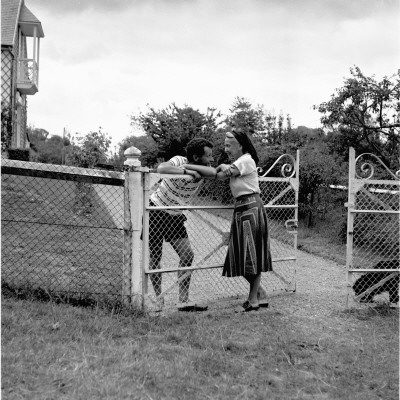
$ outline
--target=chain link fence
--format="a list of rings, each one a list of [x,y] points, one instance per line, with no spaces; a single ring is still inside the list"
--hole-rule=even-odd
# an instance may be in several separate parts
[[[400,172],[395,173],[387,169],[379,158],[371,154],[363,154],[355,158],[353,149],[350,153],[349,189],[347,243],[347,263],[349,294],[356,302],[365,303],[372,303],[379,300],[392,303],[399,303],[399,268],[400,260],[399,247],[400,219]]]
[[[222,266],[225,259],[233,209],[233,201],[228,183],[205,179],[196,192],[187,200],[186,205],[172,211],[181,211],[179,224],[169,223],[163,225],[157,220],[149,226],[149,215],[152,209],[148,199],[162,180],[191,179],[151,173],[145,168],[123,173],[9,160],[2,160],[2,288],[20,293],[33,292],[38,296],[82,304],[94,304],[98,302],[129,303],[138,296],[147,301],[148,310],[156,310],[158,299],[163,299],[165,309],[174,308],[177,304],[188,300],[209,305],[220,300],[243,298],[248,292],[248,283],[242,278],[222,278]],[[296,235],[298,179],[298,168],[296,177],[282,178],[260,177],[261,196],[268,213],[274,271],[263,274],[262,284],[269,295],[295,291]],[[162,241],[159,256],[159,272],[149,262],[149,236],[158,241],[161,228],[169,235],[176,233],[176,229],[186,229],[191,245],[182,248],[179,240],[173,244]]]
[[[145,203],[144,224],[144,281],[143,290],[147,308],[151,310],[167,309],[177,307],[184,307],[186,302],[200,308],[205,305],[220,307],[223,300],[244,299],[248,293],[248,283],[243,277],[227,278],[222,276],[222,268],[226,254],[234,204],[228,182],[205,179],[195,194],[188,193],[183,207],[156,207],[151,200],[151,196],[158,188],[162,180],[169,188],[184,187],[189,177],[154,174],[150,173],[148,179],[148,190],[144,198]],[[295,291],[295,274],[296,270],[298,171],[296,177],[288,178],[282,177],[270,178],[260,176],[259,180],[262,200],[267,210],[274,271],[262,274],[262,284],[268,295]],[[188,235],[189,245],[183,238],[185,229]],[[292,160],[292,171],[294,171],[295,160]]]
[[[102,301],[118,302],[122,301],[123,274],[124,222],[123,218],[124,198],[124,173],[89,170],[80,168],[7,160],[2,160],[2,171],[1,199],[2,203],[2,288],[19,292],[34,292],[38,295],[63,301],[90,302]]]

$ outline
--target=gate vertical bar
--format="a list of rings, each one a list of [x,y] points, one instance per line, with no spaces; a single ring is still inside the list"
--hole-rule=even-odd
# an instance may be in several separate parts
[[[129,172],[125,172],[124,197],[124,233],[123,256],[123,262],[122,301],[125,306],[129,306],[131,302],[131,276],[132,254],[132,249],[131,245],[132,239],[132,231],[131,218],[129,196]]]
[[[349,162],[348,195],[348,202],[345,204],[348,209],[347,224],[347,235],[346,258],[346,272],[347,290],[347,294],[346,307],[350,306],[349,305],[349,299],[352,294],[351,281],[350,277],[351,273],[348,271],[352,268],[353,260],[353,248],[354,218],[355,196],[355,187],[354,183],[355,177],[355,151],[353,147],[349,147]]]
[[[300,168],[300,151],[299,148],[296,152],[296,166],[295,164],[296,173],[295,177],[296,177],[295,198],[295,209],[294,207],[295,213],[294,218],[296,222],[296,223],[298,227],[298,210],[299,190]],[[294,245],[296,261],[296,266],[297,264],[297,251],[298,235],[297,230],[296,228],[296,232],[294,235]],[[295,282],[295,289],[296,287],[296,280]]]

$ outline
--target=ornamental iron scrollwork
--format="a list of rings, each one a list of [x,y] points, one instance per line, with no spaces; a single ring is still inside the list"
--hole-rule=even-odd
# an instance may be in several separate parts
[[[263,172],[263,168],[259,167],[257,168],[258,174],[260,177],[266,177],[283,158],[289,158],[289,162],[284,163],[281,168],[280,171],[282,177],[285,178],[293,178],[295,175],[296,171],[295,167],[296,161],[294,157],[292,155],[288,154],[284,154],[279,157],[269,169],[265,172]]]
[[[395,173],[390,170],[382,161],[379,157],[371,153],[364,153],[360,155],[355,159],[355,174],[357,179],[362,179],[366,180],[370,179],[374,176],[375,172],[375,168],[371,161],[362,162],[362,158],[369,156],[378,162],[389,175],[398,181],[400,178],[400,170],[396,171]],[[360,175],[357,171],[357,162],[363,163],[359,167]]]

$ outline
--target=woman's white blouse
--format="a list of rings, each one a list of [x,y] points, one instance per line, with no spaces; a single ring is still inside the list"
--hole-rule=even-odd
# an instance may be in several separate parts
[[[257,168],[255,162],[249,153],[245,153],[245,154],[239,157],[232,165],[236,166],[240,173],[240,175],[235,176],[231,176],[230,181],[230,186],[232,194],[235,198],[245,195],[255,193],[260,193],[258,177]]]

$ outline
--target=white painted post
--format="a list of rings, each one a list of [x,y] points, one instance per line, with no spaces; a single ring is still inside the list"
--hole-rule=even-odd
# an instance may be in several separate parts
[[[348,186],[348,202],[344,204],[348,208],[347,227],[347,235],[346,258],[346,272],[347,290],[347,294],[346,307],[349,307],[349,301],[353,298],[352,287],[351,274],[348,270],[352,269],[353,263],[353,242],[354,220],[354,214],[353,212],[355,205],[355,151],[353,147],[349,147],[349,163]]]
[[[143,309],[142,280],[143,280],[141,264],[141,239],[143,208],[143,189],[142,168],[139,158],[142,152],[135,147],[131,147],[124,151],[124,155],[127,159],[123,164],[129,166],[129,171],[126,175],[126,183],[128,190],[128,197],[130,213],[130,221],[132,233],[131,236],[130,258],[131,266],[131,280],[130,284],[131,294],[131,301],[133,306],[139,309]]]
[[[127,158],[124,164],[133,167],[140,167],[141,165],[139,158],[141,155],[141,151],[132,145],[131,147],[130,147],[124,151],[124,156]]]
[[[124,225],[123,254],[122,293],[122,297],[124,305],[129,306],[131,303],[131,286],[132,264],[132,250],[131,246],[132,240],[131,217],[130,211],[129,190],[129,172],[125,170],[124,174],[125,178],[124,189]]]

